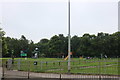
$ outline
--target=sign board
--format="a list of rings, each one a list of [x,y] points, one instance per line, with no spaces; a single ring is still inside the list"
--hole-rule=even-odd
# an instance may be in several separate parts
[[[25,56],[26,58],[27,54],[25,53],[21,53],[20,56]]]
[[[21,56],[26,57],[27,55],[27,54],[23,52],[25,51],[21,51],[20,57]]]

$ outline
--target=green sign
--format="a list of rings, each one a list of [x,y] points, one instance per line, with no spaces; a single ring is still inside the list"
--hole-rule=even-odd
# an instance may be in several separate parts
[[[20,56],[25,56],[26,58],[27,54],[25,53],[21,53]]]
[[[24,53],[25,52],[21,50],[21,52],[20,56],[22,56],[26,57],[27,55],[28,54]]]

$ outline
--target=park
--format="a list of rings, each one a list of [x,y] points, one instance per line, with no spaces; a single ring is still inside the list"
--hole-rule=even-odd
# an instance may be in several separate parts
[[[82,59],[74,58],[73,60],[72,58],[71,65],[71,73],[76,74],[81,74],[79,73],[88,74],[97,74],[101,73],[99,74],[112,75],[118,75],[118,59],[116,58],[110,59],[112,58],[104,59],[90,59],[92,60]],[[61,60],[63,59],[51,58],[47,58],[35,59],[31,59],[29,58],[26,60],[22,58],[18,59],[16,58],[13,65],[10,65],[14,67],[10,67],[9,62],[8,64],[8,70],[9,68],[13,70],[28,71],[29,68],[31,70],[29,71],[38,72],[47,72],[51,73],[49,72],[54,73],[68,73],[67,66],[67,61]],[[34,64],[36,60],[37,64]],[[5,60],[4,58],[3,62]],[[99,71],[100,69],[100,73]]]
[[[118,73],[118,58],[110,58],[104,59],[106,58],[101,59],[97,58],[96,59],[74,58],[71,61],[71,69],[69,75],[67,75],[68,73],[68,62],[61,58],[40,58],[36,59],[28,58],[27,59],[23,58],[16,58],[15,57],[13,65],[11,62],[11,65],[9,60],[12,60],[9,58],[3,58],[3,63],[5,63],[8,59],[9,64],[8,62],[6,65],[4,64],[4,72],[7,72],[5,77],[7,77],[7,73],[9,73],[9,70],[11,74],[13,70],[15,72],[13,73],[19,72],[18,75],[15,76],[18,78],[22,77],[29,78],[34,78],[41,77],[45,78],[44,75],[46,75],[46,78],[56,78],[56,80],[62,77],[62,79],[77,79],[75,80],[85,78],[91,79],[95,78],[96,79],[101,77],[102,78],[108,79],[110,78],[111,80],[113,79],[117,79],[119,74]],[[40,73],[42,75],[40,76],[39,74]],[[62,75],[61,77],[58,75]],[[36,75],[37,76],[34,76],[32,75]],[[47,74],[44,74],[45,73]],[[57,76],[54,76],[55,75]]]
[[[32,3],[30,5],[27,4],[27,7],[25,6],[26,4],[19,4],[19,6],[24,6],[24,8],[19,9],[17,4],[17,6],[16,5],[12,4],[13,5],[16,6],[16,7],[10,6],[11,4],[9,3],[9,5],[6,5],[4,4],[6,10],[6,12],[5,12],[7,14],[7,11],[12,12],[12,11],[7,10],[7,8],[6,7],[11,7],[13,9],[13,13],[10,14],[10,17],[11,15],[17,15],[18,18],[20,14],[22,15],[19,20],[14,20],[14,17],[13,17],[13,23],[10,20],[9,22],[11,22],[10,24],[14,24],[15,27],[15,23],[19,26],[19,27],[17,31],[19,32],[20,31],[22,32],[17,34],[17,32],[15,33],[16,30],[13,31],[9,31],[9,30],[12,30],[12,29],[9,29],[8,31],[6,31],[7,29],[5,29],[0,27],[0,72],[1,72],[1,78],[2,78],[2,80],[9,80],[9,79],[12,79],[12,80],[22,79],[27,79],[27,80],[117,80],[120,79],[120,54],[119,45],[120,45],[120,31],[114,30],[112,31],[113,27],[111,27],[111,31],[108,31],[109,27],[107,29],[104,29],[106,26],[113,26],[112,24],[116,24],[116,23],[114,23],[116,17],[113,19],[113,18],[111,18],[111,15],[108,15],[108,14],[111,14],[111,12],[115,12],[114,9],[109,9],[110,6],[106,8],[101,8],[103,6],[103,3],[100,3],[101,5],[100,5],[101,7],[98,6],[99,4],[97,3],[89,3],[87,6],[86,3],[81,3],[73,2],[69,0],[67,2],[62,2],[62,3],[55,2],[56,4],[53,3],[39,3],[39,5],[35,3]],[[98,10],[99,7],[101,11],[100,12],[107,12],[103,14],[103,13],[102,13],[98,15],[99,11]],[[67,35],[66,35],[66,32],[62,32],[62,31],[66,30],[65,27],[67,27]],[[13,34],[13,36],[17,35],[16,37],[9,36],[8,34]],[[20,21],[19,20],[21,19],[22,26],[19,26],[20,24],[19,24]],[[22,12],[27,15],[25,16],[21,14]],[[27,25],[27,27],[24,26],[25,24],[30,24],[29,26]],[[61,26],[64,26],[64,29],[61,29]],[[17,7],[18,9],[15,9],[15,11],[14,11],[14,8],[16,8]],[[100,25],[103,25],[104,24],[104,27],[102,27]],[[14,21],[19,21],[18,23],[17,22],[14,22]],[[34,7],[29,5],[30,5],[34,5]],[[85,13],[90,13],[90,15]],[[109,18],[108,17],[106,17],[106,13]],[[37,17],[32,17],[37,15]],[[98,18],[98,23],[96,19]],[[32,25],[32,28],[30,27],[28,27]],[[34,39],[36,38],[37,35],[37,40]],[[20,10],[21,12],[18,11],[16,10]],[[19,34],[20,37],[18,37],[18,34]],[[36,7],[36,5],[40,7]],[[103,18],[103,16],[107,18]],[[0,25],[4,25],[0,23]],[[13,29],[16,29],[16,27],[14,28]],[[104,3],[105,4],[108,5],[108,4]],[[63,8],[63,5],[64,5],[64,8]],[[78,9],[78,6],[79,6],[79,9]],[[98,7],[98,8],[95,8],[95,7]],[[108,10],[108,12],[105,11]],[[17,12],[14,14],[14,12]],[[94,26],[94,27],[91,27],[91,26]],[[95,27],[97,27],[96,30]],[[113,4],[111,6],[113,6]],[[85,7],[84,5],[86,5]],[[82,6],[81,8],[80,6]],[[29,7],[31,7],[30,9]],[[42,8],[44,8],[43,10]],[[38,9],[40,9],[39,11]],[[83,10],[82,12],[81,10]],[[41,17],[40,15],[42,15]],[[101,15],[102,17],[100,17]],[[111,18],[110,20],[109,18]],[[5,21],[7,21],[6,19]],[[110,23],[112,23],[111,25]],[[35,26],[37,26],[36,28]],[[40,27],[38,27],[39,25]],[[98,28],[97,26],[99,26]],[[43,30],[44,32],[42,32]],[[47,37],[45,37],[47,35]],[[89,9],[90,9],[90,12]],[[91,10],[91,13],[90,13]],[[19,15],[16,14],[19,14]],[[20,30],[21,27],[21,30]],[[91,19],[92,18],[92,20]],[[57,26],[57,28],[56,27]]]

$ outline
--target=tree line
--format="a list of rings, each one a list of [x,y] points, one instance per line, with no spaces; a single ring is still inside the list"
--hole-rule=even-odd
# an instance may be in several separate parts
[[[2,56],[5,57],[12,57],[12,56],[16,57],[20,57],[20,52],[23,51],[26,53],[27,53],[27,57],[32,57],[34,56],[34,52],[35,48],[38,48],[38,51],[39,57],[44,57],[57,58],[66,57],[68,54],[68,36],[65,36],[62,34],[52,36],[50,39],[45,38],[40,40],[38,43],[34,43],[32,40],[28,40],[23,34],[20,39],[8,37],[4,37],[5,33],[1,28],[0,30],[0,38],[1,36],[0,42],[2,45]],[[88,33],[84,34],[83,36],[79,37],[76,35],[75,34],[72,38],[71,36],[71,50],[72,54],[71,57],[79,57],[81,56],[86,57],[90,56],[91,57],[101,57],[101,55],[106,55],[108,57],[118,57],[119,55],[119,50],[120,36],[120,32],[116,32],[112,34],[110,34],[101,32],[96,35],[91,35]]]

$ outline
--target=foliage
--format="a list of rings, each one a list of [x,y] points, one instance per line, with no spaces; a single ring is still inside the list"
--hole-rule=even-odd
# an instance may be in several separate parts
[[[6,44],[5,37],[4,38],[5,33],[2,29],[1,27],[0,30],[0,57],[5,56],[8,54],[8,49]],[[2,54],[3,52],[3,56]]]
[[[51,40],[45,39],[47,38],[41,39],[38,43],[34,43],[32,40],[28,40],[23,34],[20,39],[13,38],[7,37],[3,37],[4,33],[4,30],[3,32],[1,28],[0,31],[1,35],[2,33],[2,39],[3,53],[3,57],[11,57],[12,53],[12,51],[14,51],[13,55],[16,57],[20,57],[20,54],[21,50],[28,54],[28,57],[33,57],[33,52],[37,46],[39,54],[39,57],[48,57],[59,58],[66,57],[68,53],[68,39],[67,35],[66,38],[63,34],[55,35],[54,36],[49,39]],[[101,32],[96,35],[91,35],[87,33],[86,33],[81,37],[76,36],[76,35],[71,38],[71,52],[73,53],[72,57],[81,57],[79,56],[88,57],[105,57],[105,54],[108,57],[118,57],[119,55],[119,49],[118,49],[120,42],[120,32],[116,32],[112,34],[105,33]]]

